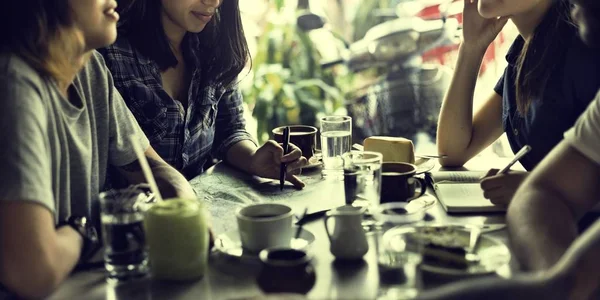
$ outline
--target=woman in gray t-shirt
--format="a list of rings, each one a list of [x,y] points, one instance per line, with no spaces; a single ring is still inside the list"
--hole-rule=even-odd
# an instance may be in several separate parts
[[[160,188],[165,197],[195,197],[194,192],[183,176],[165,163],[149,145],[148,141],[113,86],[112,78],[101,56],[94,52],[95,48],[107,46],[116,39],[116,2],[107,0],[18,0],[0,10],[0,111],[0,191],[0,284],[12,293],[24,298],[41,298],[47,296],[68,275],[78,262],[90,256],[97,247],[92,238],[93,228],[82,228],[73,223],[63,226],[61,222],[67,218],[88,218],[94,223],[97,219],[95,199],[105,180],[107,166],[113,165],[132,183],[137,183],[143,177],[129,138],[132,134],[144,149]]]

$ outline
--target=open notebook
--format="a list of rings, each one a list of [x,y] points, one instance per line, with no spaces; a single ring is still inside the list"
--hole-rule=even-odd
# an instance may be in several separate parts
[[[487,172],[477,171],[439,171],[432,173],[432,178],[434,182],[434,187],[437,197],[444,208],[449,213],[465,213],[488,212],[502,212],[506,211],[506,206],[499,206],[492,204],[489,200],[484,198],[482,190],[479,183],[480,179]]]

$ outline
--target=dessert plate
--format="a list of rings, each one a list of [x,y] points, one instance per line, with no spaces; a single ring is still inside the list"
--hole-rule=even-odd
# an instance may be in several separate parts
[[[425,260],[422,261],[421,266],[422,270],[433,273],[456,276],[476,276],[497,273],[501,276],[507,276],[507,268],[509,273],[509,264],[511,257],[510,251],[506,245],[500,241],[494,238],[485,235],[481,235],[478,245],[473,253],[480,259],[476,262],[469,262],[465,268],[455,267],[448,265],[439,264]],[[421,240],[425,243],[429,243],[433,242],[437,245],[467,249],[469,245],[470,231],[463,226],[443,225],[417,225],[413,226],[404,226],[396,227],[387,232],[384,237],[390,245],[393,245],[395,239],[401,240],[403,235],[412,235],[411,239]]]

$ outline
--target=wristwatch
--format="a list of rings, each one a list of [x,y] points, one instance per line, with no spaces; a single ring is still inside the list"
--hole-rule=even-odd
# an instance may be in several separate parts
[[[92,257],[101,246],[96,229],[86,217],[80,216],[71,216],[58,224],[57,228],[64,226],[71,226],[74,230],[80,234],[83,240],[83,245],[80,257],[79,262],[85,262]]]

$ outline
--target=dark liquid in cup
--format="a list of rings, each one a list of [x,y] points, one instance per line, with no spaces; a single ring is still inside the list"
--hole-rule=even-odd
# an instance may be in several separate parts
[[[264,214],[260,215],[257,215],[251,216],[251,218],[260,219],[270,218],[278,216],[278,214]]]
[[[400,215],[407,214],[408,212],[406,209],[402,208],[395,208],[391,209],[386,209],[382,212],[385,214],[392,215]]]
[[[107,250],[105,254],[106,262],[112,265],[132,265],[141,263],[148,258],[145,249],[145,236],[141,218],[138,220],[124,219],[115,217],[108,222],[104,222],[103,227]]]

